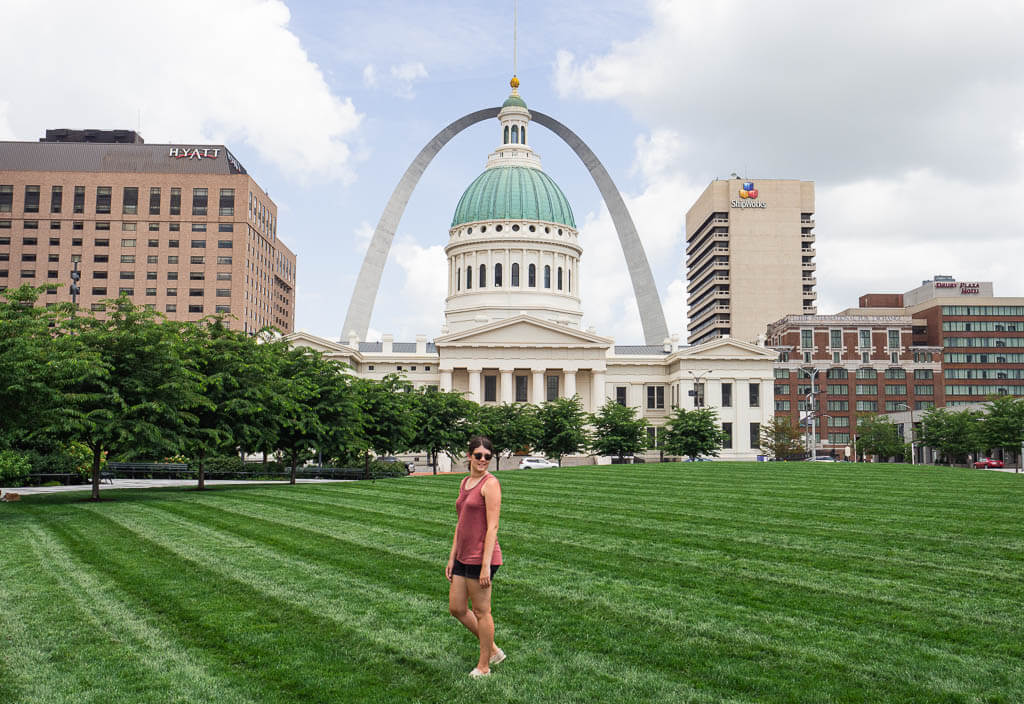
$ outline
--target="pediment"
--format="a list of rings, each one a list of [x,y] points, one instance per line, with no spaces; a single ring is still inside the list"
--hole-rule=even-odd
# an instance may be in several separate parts
[[[542,347],[609,348],[613,343],[612,339],[560,325],[526,315],[520,315],[515,317],[489,323],[471,329],[448,334],[435,339],[435,344],[439,347]]]
[[[320,337],[305,331],[298,331],[284,336],[284,339],[293,347],[304,347],[313,349],[331,355],[344,355],[354,357],[359,357],[358,352],[352,348],[339,342]]]
[[[671,359],[678,360],[719,360],[723,359],[738,360],[760,360],[775,361],[777,357],[777,352],[771,349],[750,343],[743,342],[732,338],[718,338],[704,344],[685,348],[673,354]]]

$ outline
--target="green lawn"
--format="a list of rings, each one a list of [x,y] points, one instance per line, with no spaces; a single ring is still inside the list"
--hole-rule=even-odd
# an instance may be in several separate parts
[[[1024,689],[1024,477],[1006,473],[899,465],[850,465],[695,463],[500,472],[504,496],[500,539],[507,563],[496,579],[494,608],[498,642],[509,656],[488,681],[470,681],[466,675],[476,660],[476,643],[448,613],[444,567],[453,529],[458,477],[448,476],[325,485],[230,487],[207,490],[104,491],[105,503],[85,503],[82,493],[27,497],[20,504],[0,504],[0,702],[39,703],[189,702],[586,702],[1023,702]]]

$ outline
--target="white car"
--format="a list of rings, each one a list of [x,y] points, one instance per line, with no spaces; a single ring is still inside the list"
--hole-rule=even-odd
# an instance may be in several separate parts
[[[534,468],[546,468],[557,467],[559,466],[557,462],[545,458],[535,457],[524,457],[521,461],[519,466],[521,469]]]
[[[812,461],[823,462],[838,462],[834,457],[827,455],[820,455],[809,458],[808,459]]]

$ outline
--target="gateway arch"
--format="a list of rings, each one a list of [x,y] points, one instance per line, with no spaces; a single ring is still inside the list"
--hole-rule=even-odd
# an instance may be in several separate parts
[[[454,121],[438,133],[415,157],[392,194],[376,227],[357,279],[342,331],[342,340],[354,331],[359,340],[365,340],[383,271],[398,225],[413,191],[429,163],[451,139],[467,128],[479,122],[497,117],[501,108],[495,107],[472,112]],[[604,167],[583,140],[563,124],[546,114],[530,110],[531,120],[550,129],[572,148],[591,174],[610,213],[624,253],[641,319],[645,343],[649,345],[660,345],[669,335],[663,310],[646,254],[624,200]]]

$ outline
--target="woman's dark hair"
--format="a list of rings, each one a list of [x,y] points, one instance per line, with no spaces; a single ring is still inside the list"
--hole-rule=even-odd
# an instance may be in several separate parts
[[[477,435],[472,437],[469,442],[468,450],[471,454],[475,448],[482,447],[489,451],[493,454],[493,446],[491,441],[487,436]]]

